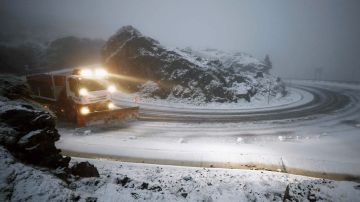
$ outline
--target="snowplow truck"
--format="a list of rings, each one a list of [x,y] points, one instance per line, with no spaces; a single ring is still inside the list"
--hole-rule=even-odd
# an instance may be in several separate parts
[[[117,107],[111,100],[111,95],[116,92],[116,87],[107,78],[107,72],[103,69],[75,69],[73,70],[69,70],[38,74],[30,75],[26,77],[27,82],[31,90],[31,97],[36,101],[40,103],[46,108],[54,112],[58,117],[62,117],[71,122],[77,124],[78,127],[83,127],[91,123],[107,123],[113,120],[137,119],[139,107]]]

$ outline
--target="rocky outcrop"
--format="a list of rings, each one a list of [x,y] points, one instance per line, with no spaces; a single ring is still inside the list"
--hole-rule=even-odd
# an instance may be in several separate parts
[[[147,92],[147,96],[163,98],[174,97],[202,100],[206,102],[236,102],[240,99],[245,99],[249,101],[253,95],[268,92],[270,87],[272,95],[280,94],[285,92],[284,86],[280,79],[272,76],[268,73],[269,69],[264,63],[247,54],[238,52],[230,53],[209,49],[201,51],[195,51],[191,49],[169,49],[164,47],[157,41],[143,35],[137,30],[131,26],[125,26],[110,38],[105,45],[102,52],[105,64],[111,71],[123,76],[120,82],[122,89],[132,92],[142,91],[144,88],[148,88],[147,83],[155,84],[157,86],[151,93]]]
[[[11,99],[17,99],[23,97],[29,97],[30,93],[28,86],[27,86],[23,80],[18,77],[17,77],[10,75],[0,75],[0,96],[5,97]]]
[[[98,177],[99,175],[96,168],[92,165],[88,163],[80,163],[77,169],[76,168],[69,169],[69,165],[70,157],[62,157],[61,150],[56,148],[55,142],[59,140],[60,136],[56,128],[56,118],[52,112],[46,110],[38,104],[26,99],[28,88],[21,79],[14,77],[6,76],[8,77],[0,77],[0,127],[0,144],[10,151],[12,155],[23,162],[42,167],[53,169],[54,174],[64,180],[65,180],[72,174],[80,176],[84,175],[88,177],[93,176]],[[86,174],[79,174],[79,170],[84,172]]]
[[[98,177],[100,176],[96,167],[88,162],[82,162],[78,163],[75,163],[71,168],[71,173],[74,175],[81,177]]]
[[[42,110],[35,104],[30,104],[20,100],[7,100],[3,98],[0,104],[0,119],[1,123],[0,132],[0,144],[4,145],[13,155],[24,162],[30,163],[35,165],[52,168],[63,167],[67,167],[70,160],[70,157],[62,157],[60,150],[55,147],[55,143],[60,137],[55,127],[55,117],[49,112]]]

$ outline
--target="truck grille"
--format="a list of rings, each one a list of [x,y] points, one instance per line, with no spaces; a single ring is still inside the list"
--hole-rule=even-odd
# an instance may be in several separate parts
[[[97,97],[89,98],[89,101],[92,102],[102,101],[107,99],[107,98],[106,94],[105,96],[101,96]]]
[[[107,107],[108,102],[103,102],[99,103],[93,104],[89,106],[91,112],[101,111],[108,110],[108,105]]]

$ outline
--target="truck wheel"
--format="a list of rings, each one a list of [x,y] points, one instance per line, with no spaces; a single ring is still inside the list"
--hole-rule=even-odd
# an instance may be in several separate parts
[[[69,110],[67,114],[69,122],[76,124],[79,127],[84,127],[86,123],[84,118],[80,113],[76,107],[74,107],[70,110]]]
[[[69,122],[75,122],[76,120],[76,115],[74,111],[74,109],[68,108],[66,111],[66,117]]]
[[[76,123],[78,127],[84,127],[86,124],[86,122],[83,116],[78,113],[76,117]]]
[[[65,109],[65,113],[67,120],[68,121],[72,123],[77,123],[77,114],[78,114],[76,106],[72,102],[68,101],[66,104]]]

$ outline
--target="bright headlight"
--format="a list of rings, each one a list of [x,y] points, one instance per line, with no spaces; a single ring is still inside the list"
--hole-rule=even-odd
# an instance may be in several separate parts
[[[115,107],[115,105],[114,104],[110,102],[109,104],[108,102],[108,108],[110,109],[114,109]]]
[[[80,75],[83,77],[87,77],[88,78],[93,77],[93,71],[90,69],[81,69],[80,71]]]
[[[82,115],[86,115],[90,113],[90,109],[88,107],[84,106],[82,108],[81,106],[80,112]]]
[[[88,90],[86,88],[82,88],[79,90],[79,94],[82,96],[84,96],[88,95]]]
[[[98,77],[102,77],[100,78],[105,77],[106,77],[108,73],[105,69],[103,69],[97,68],[99,69],[95,69],[95,76]]]
[[[117,92],[116,91],[116,87],[113,85],[109,85],[111,86],[108,86],[107,90],[111,93]]]

